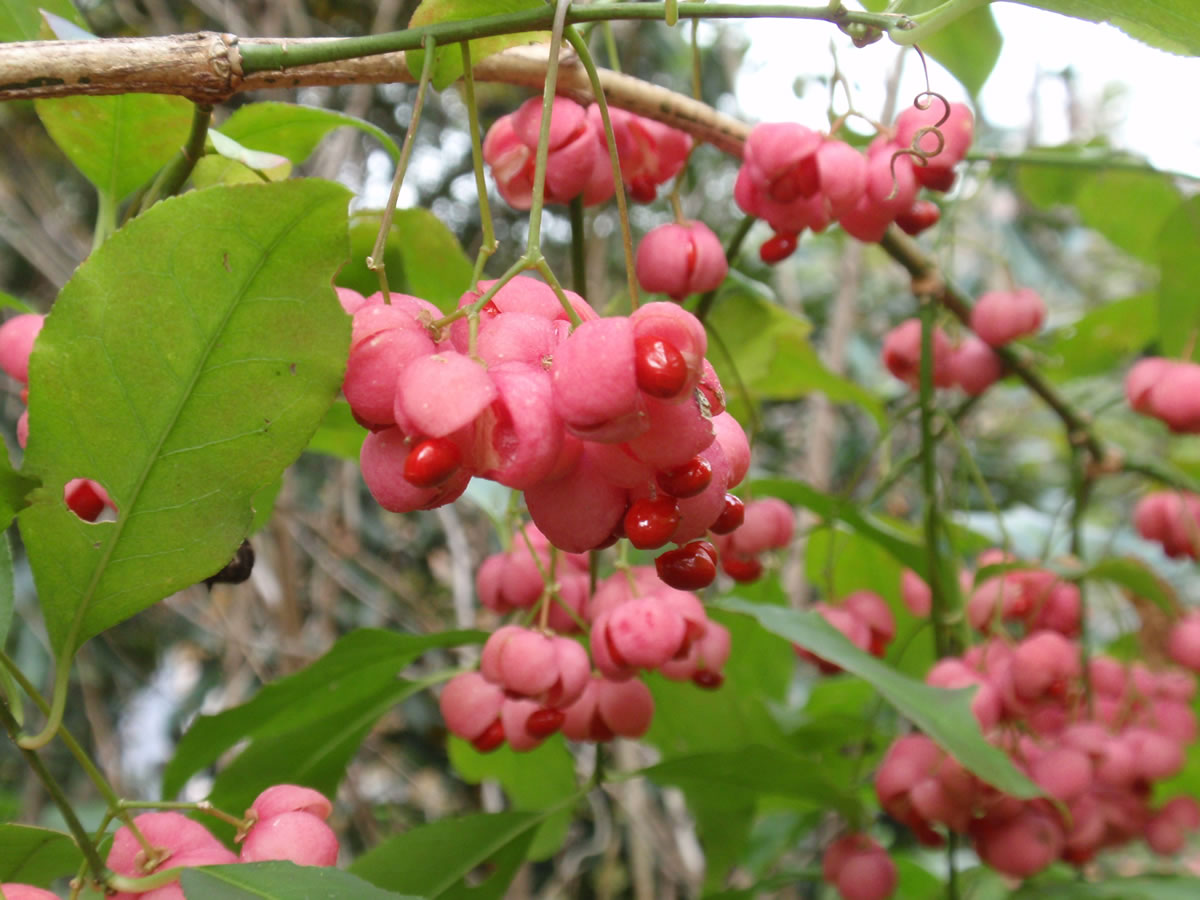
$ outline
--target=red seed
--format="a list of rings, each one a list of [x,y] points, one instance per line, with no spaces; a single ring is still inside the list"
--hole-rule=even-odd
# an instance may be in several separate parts
[[[424,440],[414,446],[405,460],[402,477],[414,486],[421,488],[434,487],[447,481],[462,465],[462,455],[458,446],[445,437]]]
[[[720,535],[731,533],[743,524],[745,511],[744,502],[733,494],[726,493],[724,500],[724,506],[718,518],[709,528],[712,533]]]
[[[797,235],[785,233],[778,233],[761,245],[759,253],[763,262],[769,264],[775,264],[785,259],[793,253],[797,246]]]
[[[688,377],[687,365],[682,355],[674,346],[663,339],[651,336],[643,336],[635,339],[635,355],[636,381],[640,390],[653,397],[667,399],[677,396],[686,384]]]
[[[675,497],[663,495],[653,499],[639,499],[631,505],[624,518],[624,534],[637,549],[656,549],[666,544],[679,524],[680,514]]]
[[[560,729],[565,719],[565,711],[558,709],[543,708],[537,710],[530,715],[526,721],[525,730],[531,737],[540,738],[548,737]]]
[[[498,718],[481,734],[471,742],[475,749],[482,753],[487,753],[496,749],[504,743],[505,737],[502,723]]]
[[[656,473],[656,482],[663,492],[677,498],[686,498],[698,495],[708,487],[712,478],[712,467],[710,462],[702,456],[697,456],[682,465],[668,471]]]

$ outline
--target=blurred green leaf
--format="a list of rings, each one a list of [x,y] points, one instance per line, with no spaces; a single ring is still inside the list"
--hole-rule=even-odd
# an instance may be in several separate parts
[[[454,235],[431,211],[421,208],[396,210],[385,246],[384,258],[390,291],[418,296],[433,303],[446,314],[456,309],[460,297],[469,289],[473,267]],[[352,254],[351,261],[338,276],[337,283],[368,296],[380,290],[378,275],[366,268],[365,259],[371,254],[380,226],[379,212],[355,214],[350,229]]]
[[[223,158],[238,162],[255,171],[282,170],[285,177],[291,171],[291,164],[288,158],[275,153],[251,149],[246,147],[229,137],[214,129],[209,129],[207,138],[216,154]]]
[[[1193,876],[1145,876],[1129,878],[1107,878],[1103,881],[1076,881],[1051,883],[1041,880],[1026,885],[1010,896],[1015,900],[1193,900],[1200,895],[1200,880]]]
[[[1097,231],[1119,248],[1145,261],[1156,262],[1159,254],[1159,233],[1170,216],[1179,209],[1183,199],[1168,176],[1151,170],[1102,169],[1102,162],[1093,167],[1070,165],[1009,163],[1016,168],[1018,183],[1027,199],[1039,207],[1048,208],[1059,205],[1076,206],[1082,224]],[[1067,159],[1094,155],[1095,148],[1078,145],[1066,145],[1039,149],[1035,152],[1043,162],[1047,156],[1060,155]],[[1132,195],[1139,199],[1135,205],[1127,201]]]
[[[261,789],[281,781],[299,783],[332,794],[348,761],[369,730],[390,707],[422,686],[398,678],[399,672],[428,650],[482,641],[482,633],[451,631],[423,636],[363,628],[344,636],[321,658],[300,671],[264,686],[251,701],[215,715],[199,717],[182,736],[163,774],[163,796],[174,797],[193,774],[212,765],[238,742],[249,740],[237,758],[219,774],[212,802],[231,809],[245,809]]]
[[[1063,574],[1073,580],[1089,579],[1107,581],[1123,586],[1138,596],[1152,601],[1165,612],[1173,613],[1179,608],[1173,589],[1142,561],[1133,557],[1109,557],[1092,564],[1079,571],[1064,570]]]
[[[353,898],[357,900],[419,900],[413,897],[379,889],[349,873],[331,867],[299,866],[290,862],[270,862],[244,863],[188,869],[182,874],[181,885],[187,900],[315,900],[319,898]]]
[[[537,828],[550,812],[516,812],[472,815],[440,821],[414,828],[385,840],[355,860],[348,871],[379,887],[416,894],[435,900],[439,898],[471,898],[475,900],[498,900],[503,897],[514,874],[524,860]],[[468,888],[463,883],[466,875],[490,860],[493,866],[484,883]]]
[[[747,279],[738,279],[735,273],[721,290],[705,321],[710,337],[709,357],[721,378],[729,404],[743,414],[741,389],[748,391],[752,401],[794,399],[814,391],[822,391],[832,402],[855,404],[869,413],[882,425],[884,413],[878,398],[858,385],[829,371],[818,358],[808,339],[812,327],[808,321],[762,296]]]
[[[766,495],[778,497],[793,505],[808,509],[827,521],[838,521],[885,549],[894,559],[925,577],[927,568],[927,557],[923,548],[903,530],[881,518],[870,513],[860,512],[856,502],[820,492],[803,482],[777,478],[773,479],[757,479],[749,486],[756,495]]]
[[[395,162],[399,157],[399,148],[388,134],[371,123],[338,111],[277,101],[260,101],[240,107],[220,128],[221,134],[252,150],[279,154],[296,164],[303,163],[330,132],[342,127],[353,127],[377,139]]]
[[[656,674],[645,677],[655,698],[655,717],[644,740],[658,748],[665,761],[708,753],[735,753],[751,744],[787,750],[790,745],[770,709],[772,703],[783,703],[795,666],[794,653],[788,644],[749,619],[710,608],[710,618],[729,629],[733,651],[724,669],[725,683],[716,691],[704,691],[689,682],[672,682]],[[682,785],[706,854],[709,889],[719,885],[729,867],[738,860],[753,820],[757,798],[694,780]],[[768,602],[780,602],[777,579],[772,575],[753,587]]]
[[[1058,330],[1045,352],[1047,373],[1057,380],[1109,374],[1117,361],[1129,359],[1136,356],[1155,339],[1158,331],[1158,305],[1154,294],[1140,294],[1108,303],[1087,313],[1069,325]]]
[[[331,406],[306,448],[309,452],[320,453],[355,462],[359,459],[362,444],[367,433],[366,429],[355,420],[348,403],[340,399]]]
[[[450,760],[457,771],[468,783],[479,784],[485,779],[494,779],[502,785],[516,811],[556,810],[542,822],[528,851],[529,858],[535,860],[547,859],[559,850],[566,838],[574,811],[563,802],[577,791],[574,761],[561,735],[556,735],[530,752],[516,753],[507,744],[487,754],[480,753],[464,740],[451,736],[448,745]]]
[[[44,20],[40,13],[42,9],[62,17],[79,27],[85,24],[71,0],[0,0],[0,42],[39,40]]]
[[[943,66],[962,83],[972,97],[976,97],[992,72],[999,58],[1003,40],[989,6],[984,6],[969,13],[942,29],[921,40],[920,45],[923,51]]]
[[[494,16],[525,10],[538,9],[544,6],[542,0],[423,0],[410,19],[409,28],[446,22]],[[477,39],[470,42],[472,63],[476,65],[483,59],[510,47],[549,39],[549,32],[520,32]],[[436,49],[433,73],[431,77],[433,87],[440,92],[463,75],[461,50],[458,44]],[[424,62],[424,51],[407,51],[406,61],[413,76],[419,78]]]
[[[350,326],[331,288],[332,276],[345,257],[346,189],[328,182],[309,180],[267,185],[221,187],[189,193],[157,204],[116,233],[80,267],[62,291],[38,339],[30,364],[30,436],[23,471],[43,481],[19,518],[52,644],[57,652],[72,653],[83,642],[162,598],[215,572],[230,559],[252,523],[251,497],[299,455],[340,387]],[[63,484],[76,477],[91,477],[104,485],[119,511],[116,522],[84,523],[64,505]]]
[[[0,882],[19,882],[45,887],[56,879],[74,874],[83,860],[82,854],[69,834],[38,827],[15,824],[2,824],[0,828]]]
[[[4,648],[13,621],[15,593],[13,579],[13,563],[11,547],[7,531],[3,531],[0,535],[0,651]],[[7,670],[3,670],[3,675],[8,675]],[[10,680],[9,684],[10,688],[13,684]]]
[[[1155,234],[1161,273],[1158,296],[1159,352],[1168,357],[1181,356],[1186,348],[1192,347],[1192,360],[1200,360],[1200,304],[1196,300],[1196,286],[1200,281],[1200,197],[1193,197],[1174,211]]]
[[[748,744],[733,750],[676,757],[645,769],[638,773],[660,783],[701,787],[712,790],[755,795],[784,795],[805,801],[819,808],[830,808],[845,812],[857,808],[853,796],[847,789],[833,782],[810,759],[786,750],[754,744]]]
[[[820,657],[869,682],[881,696],[968,769],[988,783],[1018,797],[1040,797],[1041,791],[1015,768],[1007,756],[985,740],[970,708],[971,690],[948,690],[929,686],[908,677],[860,650],[817,613],[749,603],[734,596],[716,601],[718,607],[752,616],[769,631],[795,643]]]
[[[193,116],[193,104],[181,97],[150,94],[125,94],[112,96],[80,96],[34,101],[38,116],[60,149],[102,194],[115,203],[146,183],[178,152],[188,137]]]

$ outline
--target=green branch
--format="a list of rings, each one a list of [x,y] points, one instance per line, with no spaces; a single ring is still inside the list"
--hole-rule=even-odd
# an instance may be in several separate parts
[[[440,23],[382,34],[336,40],[311,45],[263,44],[248,45],[240,48],[243,75],[267,71],[279,71],[298,66],[332,62],[393,52],[420,49],[428,36],[443,45],[485,37],[551,28],[554,16],[553,5],[484,18]],[[685,2],[678,4],[677,11],[680,19],[700,18],[717,19],[778,18],[827,21],[840,27],[857,26],[882,32],[892,30],[903,31],[913,20],[908,16],[847,10],[837,3],[816,7],[800,7],[784,4],[750,4]],[[663,2],[651,3],[617,2],[574,7],[567,13],[566,24],[623,20],[666,20],[667,4]]]

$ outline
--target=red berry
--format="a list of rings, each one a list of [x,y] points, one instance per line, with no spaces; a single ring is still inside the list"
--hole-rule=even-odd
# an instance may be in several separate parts
[[[736,555],[727,551],[721,559],[721,565],[724,572],[738,583],[749,583],[755,581],[762,575],[763,565],[756,557]]]
[[[709,529],[714,534],[722,535],[731,533],[743,524],[745,513],[745,507],[743,501],[735,495],[727,493],[724,499],[724,506],[719,516]]]
[[[420,488],[434,487],[445,482],[458,470],[462,463],[462,456],[459,447],[447,438],[434,438],[419,442],[411,450],[404,463],[403,476],[410,484]]]
[[[635,354],[636,382],[640,390],[653,397],[667,399],[677,396],[688,380],[687,364],[682,355],[673,345],[660,338],[647,335],[635,339]]]
[[[88,522],[94,522],[104,509],[105,503],[88,480],[83,480],[72,489],[64,498],[67,505],[78,517]]]
[[[488,753],[498,748],[506,739],[501,721],[497,718],[486,730],[471,742],[475,749],[482,753]]]
[[[681,590],[689,591],[702,589],[712,583],[716,575],[715,550],[711,549],[712,545],[702,541],[694,541],[684,546],[658,555],[655,563],[658,577],[669,586]]]
[[[764,242],[760,247],[760,257],[764,263],[775,264],[785,259],[793,253],[797,246],[797,235],[788,233],[776,233],[773,237]]]
[[[723,684],[724,678],[723,674],[716,671],[704,669],[699,669],[692,676],[693,683],[699,687],[709,690],[714,690],[718,688]]]
[[[565,719],[565,713],[562,709],[542,708],[530,714],[525,725],[525,730],[531,737],[540,738],[548,737],[560,729]]]
[[[712,465],[705,457],[697,455],[683,465],[667,471],[657,473],[656,482],[662,491],[676,498],[687,498],[701,494],[712,481]]]
[[[624,518],[624,534],[637,549],[655,549],[667,543],[681,520],[677,503],[674,497],[663,495],[655,499],[639,499],[631,505]]]
[[[935,225],[940,220],[940,209],[934,202],[926,200],[921,200],[914,203],[911,209],[896,218],[896,224],[906,233],[914,236]]]

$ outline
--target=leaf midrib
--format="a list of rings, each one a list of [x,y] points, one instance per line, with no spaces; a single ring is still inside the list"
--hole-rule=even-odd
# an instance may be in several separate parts
[[[233,315],[240,307],[257,275],[261,272],[274,249],[311,214],[313,210],[326,202],[322,199],[310,202],[260,253],[258,259],[229,305],[218,328],[214,330],[197,362],[178,403],[170,416],[167,426],[162,431],[131,493],[127,509],[132,514],[149,474],[159,460],[162,448],[175,429],[184,409],[194,392],[196,384],[206,371],[205,364],[210,357],[219,338],[223,336]],[[118,515],[111,537],[105,546],[93,570],[92,577],[82,595],[62,649],[72,655],[77,648],[78,636],[94,598],[96,590],[106,571],[131,515]]]

